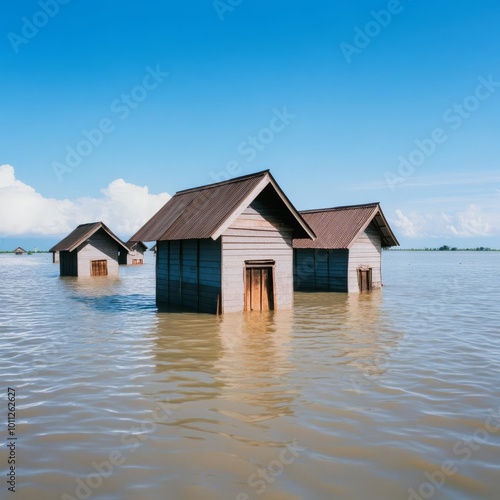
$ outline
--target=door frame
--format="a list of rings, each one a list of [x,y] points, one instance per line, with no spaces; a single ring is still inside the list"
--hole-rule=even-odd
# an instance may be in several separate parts
[[[362,292],[367,291],[371,291],[373,287],[372,280],[372,268],[367,266],[361,266],[357,268],[357,274],[359,291]],[[364,289],[362,288],[363,282],[362,274],[366,274],[366,278],[367,288]]]
[[[275,267],[275,261],[270,259],[266,260],[245,260],[243,268],[243,292],[244,311],[248,311],[247,306],[247,270],[252,269],[261,269],[265,268],[270,270],[271,274],[272,290],[271,289],[272,295],[271,302],[272,300],[272,307],[268,310],[276,310],[276,290]]]

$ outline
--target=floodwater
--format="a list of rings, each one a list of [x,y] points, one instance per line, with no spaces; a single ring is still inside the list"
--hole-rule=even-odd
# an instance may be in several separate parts
[[[500,252],[385,252],[384,257],[384,290],[355,296],[323,293],[296,293],[294,311],[215,316],[182,312],[158,313],[154,305],[154,260],[141,267],[121,267],[121,278],[60,278],[49,254],[25,256],[0,255],[0,375],[3,385],[0,460],[2,475],[0,497],[8,499],[7,388],[16,390],[16,494],[18,499],[183,500],[384,499],[499,499],[500,487]]]

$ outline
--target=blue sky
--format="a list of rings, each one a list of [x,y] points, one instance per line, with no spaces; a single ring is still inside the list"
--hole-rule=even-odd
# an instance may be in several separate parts
[[[99,216],[126,238],[177,190],[269,168],[298,209],[380,201],[403,247],[451,245],[500,247],[500,171],[499,167],[500,99],[499,37],[500,5],[496,1],[419,0],[304,2],[249,0],[196,0],[189,2],[136,2],[64,0],[16,1],[3,1],[0,22],[1,101],[0,148],[0,169],[0,249],[19,244],[46,248],[79,223]],[[127,198],[139,204],[126,221],[123,208]]]

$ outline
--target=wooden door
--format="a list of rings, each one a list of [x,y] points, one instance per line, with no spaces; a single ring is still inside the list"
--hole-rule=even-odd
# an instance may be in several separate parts
[[[248,311],[256,310],[265,311],[274,309],[273,278],[273,267],[247,267],[245,271],[245,310]]]
[[[106,276],[108,275],[107,264],[107,260],[94,260],[96,261],[91,261],[91,276]]]
[[[360,291],[367,291],[371,290],[372,286],[371,277],[371,269],[358,269],[358,279],[359,283]]]

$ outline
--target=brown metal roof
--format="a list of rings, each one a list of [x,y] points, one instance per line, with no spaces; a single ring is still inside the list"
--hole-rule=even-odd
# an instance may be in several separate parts
[[[138,250],[142,252],[144,252],[147,250],[147,246],[141,241],[137,241],[129,240],[128,242],[127,240],[126,246],[131,250]],[[142,250],[137,248],[138,246],[142,246]]]
[[[92,223],[80,224],[76,229],[49,250],[50,252],[61,251],[72,251],[87,239],[97,232],[98,230],[102,229],[121,246],[128,251],[128,247],[102,222],[96,222]]]
[[[382,238],[382,247],[399,246],[399,243],[389,226],[378,203],[370,204],[346,206],[323,209],[300,211],[301,214],[317,235],[317,239],[313,241],[305,239],[293,239],[293,248],[349,249],[361,233],[373,220]]]
[[[299,214],[279,187],[268,170],[267,170],[226,181],[177,192],[144,226],[132,236],[130,240],[153,241],[217,238],[225,229],[268,185],[272,185],[274,190],[281,200],[281,204],[297,234],[305,238],[313,238],[315,234]]]

